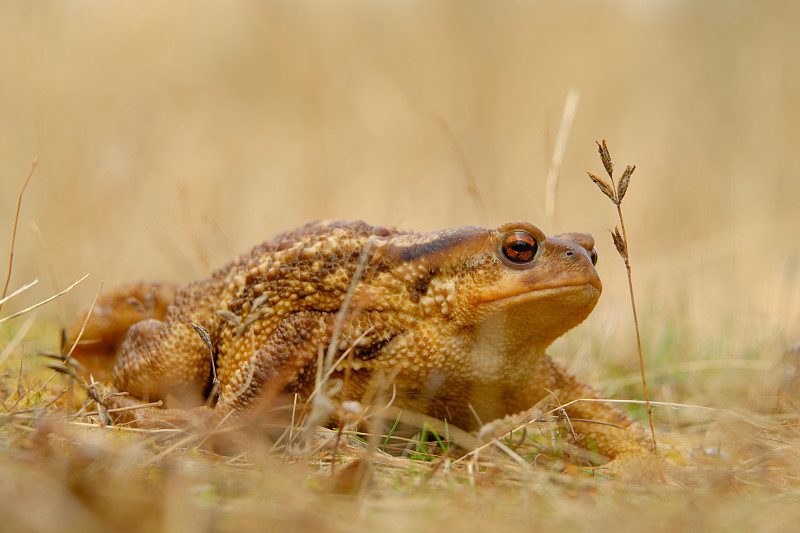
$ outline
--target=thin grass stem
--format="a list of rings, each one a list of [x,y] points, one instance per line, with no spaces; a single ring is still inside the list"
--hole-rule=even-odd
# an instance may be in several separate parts
[[[9,256],[9,263],[7,276],[2,294],[0,297],[0,311],[2,308],[2,304],[7,292],[12,272],[15,242],[19,216],[21,207],[22,198],[29,182],[37,165],[37,160],[34,158],[31,169],[27,177],[19,194],[12,234]]]

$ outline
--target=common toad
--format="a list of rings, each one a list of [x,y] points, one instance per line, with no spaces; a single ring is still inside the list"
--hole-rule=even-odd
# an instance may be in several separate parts
[[[307,399],[314,389],[320,353],[338,361],[331,378],[342,378],[349,368],[344,400],[360,400],[389,381],[396,407],[430,415],[472,432],[483,423],[528,409],[547,397],[562,405],[580,398],[596,398],[595,390],[581,383],[544,353],[551,342],[587,318],[599,299],[602,286],[594,266],[597,257],[591,235],[575,233],[549,237],[527,222],[509,222],[495,229],[461,227],[423,234],[352,222],[317,222],[282,234],[255,247],[206,279],[179,288],[163,284],[134,284],[101,297],[83,337],[96,341],[75,350],[80,355],[116,351],[112,386],[140,402],[180,398],[179,406],[210,406],[216,414],[238,413],[276,392],[294,392]],[[652,454],[645,432],[621,410],[606,402],[577,402],[565,408],[579,442],[613,459],[629,452]],[[207,344],[192,324],[208,331]],[[80,318],[71,332],[73,340],[84,318]]]

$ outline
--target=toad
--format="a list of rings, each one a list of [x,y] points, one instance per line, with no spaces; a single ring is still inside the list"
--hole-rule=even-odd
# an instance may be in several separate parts
[[[574,232],[549,238],[533,224],[512,221],[493,229],[462,227],[425,233],[371,226],[362,222],[315,222],[266,241],[206,278],[183,286],[138,283],[101,296],[83,336],[95,342],[77,347],[76,354],[85,357],[102,352],[113,355],[112,385],[115,390],[129,395],[118,403],[168,401],[170,409],[149,409],[148,415],[164,416],[176,406],[206,409],[219,415],[242,413],[276,392],[296,393],[301,400],[311,397],[323,366],[330,367],[330,378],[347,383],[336,394],[339,401],[373,398],[377,386],[389,387],[395,407],[437,418],[471,432],[487,422],[526,410],[544,400],[564,406],[577,442],[613,459],[628,453],[653,454],[647,435],[638,424],[610,403],[569,401],[598,397],[595,391],[575,378],[545,353],[551,342],[586,319],[598,301],[602,286],[594,266],[598,258],[591,235]],[[85,316],[77,320],[70,337],[75,338]]]

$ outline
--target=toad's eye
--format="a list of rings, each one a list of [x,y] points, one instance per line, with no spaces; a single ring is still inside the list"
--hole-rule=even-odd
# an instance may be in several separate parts
[[[538,245],[536,241],[530,233],[523,231],[514,231],[503,237],[501,245],[501,251],[504,257],[514,264],[523,264],[532,261],[536,253]]]
[[[598,260],[598,254],[596,250],[596,249],[593,248],[590,253],[590,258],[593,265],[596,265]]]

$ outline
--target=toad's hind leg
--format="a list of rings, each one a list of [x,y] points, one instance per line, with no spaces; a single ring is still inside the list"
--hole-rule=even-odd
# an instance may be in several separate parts
[[[249,358],[240,360],[238,367],[231,367],[233,358],[226,359],[219,368],[222,389],[217,408],[222,412],[247,409],[257,412],[274,407],[273,400],[284,391],[306,392],[315,382],[316,362],[321,349],[325,349],[331,340],[335,314],[317,311],[303,311],[295,313],[283,320],[265,342],[253,345]]]
[[[188,321],[169,314],[164,321],[151,319],[138,322],[129,329],[127,337],[120,348],[118,358],[113,370],[113,385],[116,390],[127,393],[134,398],[146,402],[161,400],[177,401],[179,407],[191,407],[203,404],[211,370],[211,356],[205,343]]]
[[[152,283],[140,282],[126,285],[101,294],[90,315],[88,307],[76,318],[66,333],[64,352],[71,351],[72,356],[79,361],[86,370],[86,376],[90,374],[96,379],[104,379],[109,376],[117,354],[131,326],[141,321],[149,319],[163,320],[167,314],[168,308],[173,302],[178,289],[176,285],[167,283]]]

